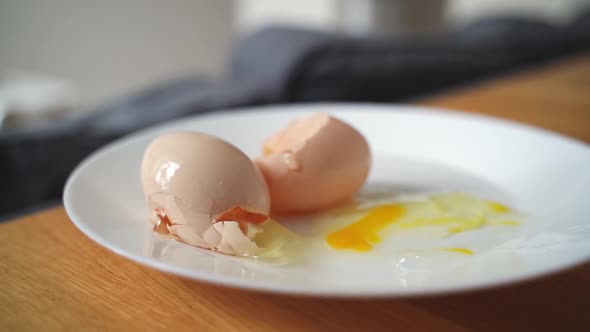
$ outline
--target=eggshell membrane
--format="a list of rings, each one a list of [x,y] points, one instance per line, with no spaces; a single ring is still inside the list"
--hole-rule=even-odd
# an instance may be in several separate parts
[[[156,224],[161,222],[164,214],[170,223],[168,228],[175,237],[191,245],[217,250],[229,254],[245,255],[252,254],[256,245],[251,241],[255,234],[255,225],[247,224],[248,220],[227,220],[216,222],[224,214],[237,208],[260,215],[268,216],[270,209],[269,193],[262,174],[248,157],[234,146],[218,138],[205,134],[189,132],[178,132],[160,136],[149,145],[144,154],[141,169],[142,184],[149,206],[154,212],[151,219]],[[240,214],[233,213],[232,217],[238,218]]]
[[[349,199],[360,189],[368,175],[371,162],[371,155],[367,141],[357,130],[342,121],[323,113],[317,113],[295,121],[286,128],[269,138],[265,143],[263,149],[265,156],[255,159],[268,184],[274,213],[294,213],[314,211],[333,206]]]

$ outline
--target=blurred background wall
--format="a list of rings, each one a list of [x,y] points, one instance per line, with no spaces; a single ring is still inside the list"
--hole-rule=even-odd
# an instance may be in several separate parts
[[[88,109],[110,98],[116,97],[159,80],[194,73],[217,75],[221,72],[228,50],[232,30],[233,4],[231,0],[18,0],[0,0],[0,77],[6,79],[16,76],[55,77],[72,81],[80,93],[82,109]]]
[[[413,28],[420,29],[419,24],[428,24],[423,18],[437,19],[432,13],[440,13],[449,26],[465,24],[483,16],[488,16],[509,14],[541,17],[557,24],[565,22],[579,11],[579,9],[589,4],[589,0],[410,0],[303,0],[295,1],[277,0],[236,0],[236,6],[237,12],[236,23],[239,30],[251,30],[270,23],[288,23],[329,30],[343,28],[350,24],[360,24],[365,16],[379,19],[380,14],[388,14],[394,19],[405,21],[407,25],[412,21],[419,21]]]
[[[171,0],[164,1],[154,0],[0,0],[0,80],[25,75],[36,77],[54,77],[71,82],[79,93],[81,104],[80,110],[87,110],[109,99],[131,92],[158,81],[177,76],[193,74],[221,75],[234,37],[252,31],[268,24],[287,24],[327,30],[338,30],[355,34],[371,33],[412,34],[436,33],[457,25],[461,25],[483,16],[511,13],[545,18],[557,24],[567,21],[580,7],[590,4],[589,0],[401,0]]]

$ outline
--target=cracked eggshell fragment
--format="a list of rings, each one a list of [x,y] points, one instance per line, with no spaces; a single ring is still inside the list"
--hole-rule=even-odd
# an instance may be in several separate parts
[[[314,211],[333,206],[349,199],[360,189],[368,175],[371,162],[371,155],[367,141],[357,130],[344,122],[324,113],[316,113],[293,122],[267,140],[263,145],[264,156],[256,159],[256,164],[262,172],[269,187],[273,213],[293,213]]]
[[[167,231],[180,240],[192,245],[220,251],[227,254],[246,255],[252,254],[256,246],[252,239],[255,235],[254,224],[266,219],[270,211],[269,193],[263,177],[258,169],[246,155],[234,146],[218,138],[206,134],[190,132],[178,132],[163,135],[154,140],[145,151],[141,167],[141,174],[143,189],[152,213],[152,220],[155,224],[166,223]],[[230,211],[233,220],[223,219],[224,214]]]
[[[252,256],[258,253],[260,249],[253,240],[256,235],[260,230],[254,226],[248,225],[246,233],[244,233],[237,222],[233,221],[221,221],[213,224],[203,235],[203,239],[209,243],[212,243],[218,251],[226,253],[232,253],[240,255]]]

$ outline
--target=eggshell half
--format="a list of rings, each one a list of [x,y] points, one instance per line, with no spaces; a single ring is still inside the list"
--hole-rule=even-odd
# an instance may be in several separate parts
[[[316,113],[293,122],[286,128],[269,138],[263,146],[264,156],[256,159],[256,164],[262,172],[269,187],[273,213],[296,213],[313,211],[333,206],[349,199],[358,191],[365,181],[369,172],[371,161],[370,149],[366,140],[357,130],[342,121],[324,113]]]
[[[228,254],[249,255],[255,251],[256,244],[251,241],[256,232],[254,223],[258,223],[266,219],[270,211],[270,202],[269,193],[263,176],[251,160],[242,152],[234,146],[218,138],[205,134],[189,132],[178,132],[160,136],[149,145],[144,154],[141,167],[141,174],[143,189],[152,213],[152,221],[156,224],[167,222],[166,229],[175,237],[191,245],[217,250]],[[231,220],[222,217],[232,210]]]

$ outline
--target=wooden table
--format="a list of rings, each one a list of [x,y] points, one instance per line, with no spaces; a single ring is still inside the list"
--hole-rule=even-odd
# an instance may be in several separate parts
[[[397,300],[341,300],[302,298],[257,293],[208,285],[165,274],[139,265],[107,251],[84,236],[72,224],[61,206],[0,225],[0,331],[156,330],[231,331],[341,331],[348,330],[371,331],[559,331],[590,330],[590,264],[553,276],[519,285],[467,294],[432,298]],[[424,100],[421,104],[489,114],[531,124],[559,132],[590,143],[590,54],[559,61],[538,69],[511,75]]]

